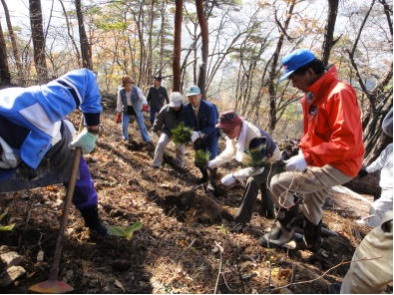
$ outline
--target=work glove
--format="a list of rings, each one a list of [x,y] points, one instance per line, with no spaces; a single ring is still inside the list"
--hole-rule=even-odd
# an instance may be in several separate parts
[[[364,178],[365,177],[369,174],[367,170],[365,169],[367,168],[362,167],[358,173],[358,177],[360,178]]]
[[[82,149],[82,153],[85,154],[89,153],[94,149],[96,141],[99,135],[95,135],[91,133],[86,129],[85,129],[79,134],[78,134],[77,138],[69,144],[69,147],[73,149],[79,147]]]
[[[219,165],[220,167],[221,162],[222,162],[220,158],[216,157],[215,159],[209,161],[207,165],[208,168],[210,169],[214,169],[218,167]]]
[[[201,137],[201,133],[196,131],[193,131],[191,134],[191,140],[193,143],[198,139]]]
[[[122,122],[122,118],[121,113],[117,113],[116,117],[115,118],[115,122],[118,124]]]
[[[221,179],[221,183],[226,186],[230,186],[234,184],[236,180],[234,176],[232,175],[234,174],[229,174],[225,176]]]
[[[252,167],[246,167],[248,168],[241,169],[233,173],[234,178],[240,182],[242,183],[243,182],[250,176],[252,175],[252,173],[256,170]]]
[[[303,154],[300,149],[298,155],[292,157],[288,160],[284,161],[285,165],[285,170],[290,171],[298,171],[302,172],[303,171],[307,168],[308,164],[306,162]]]
[[[142,111],[147,112],[149,112],[149,105],[148,104],[144,104],[142,107]]]

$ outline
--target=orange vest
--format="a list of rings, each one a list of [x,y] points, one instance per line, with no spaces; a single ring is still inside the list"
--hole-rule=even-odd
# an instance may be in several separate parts
[[[337,169],[347,175],[353,177],[357,175],[361,167],[364,154],[364,149],[362,133],[361,114],[355,91],[352,86],[337,79],[337,69],[333,65],[327,72],[312,85],[307,90],[313,94],[312,102],[308,102],[305,95],[301,100],[304,116],[304,133],[300,143],[300,147],[308,165],[320,167],[325,165],[329,165]]]

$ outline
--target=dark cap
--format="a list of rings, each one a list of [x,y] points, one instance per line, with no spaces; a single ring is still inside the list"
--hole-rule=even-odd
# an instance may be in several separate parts
[[[227,111],[229,112],[225,112],[220,115],[219,122],[216,126],[216,127],[221,129],[230,130],[237,126],[242,124],[242,120],[241,118],[236,112],[232,111]]]
[[[161,75],[157,75],[153,77],[155,78],[154,79],[158,81],[162,81],[163,77]]]

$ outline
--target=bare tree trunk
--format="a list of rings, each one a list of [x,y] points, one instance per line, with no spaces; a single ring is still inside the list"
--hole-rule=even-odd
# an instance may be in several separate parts
[[[45,49],[45,41],[43,29],[43,25],[41,5],[41,0],[29,0],[30,18],[34,51],[34,60],[39,82],[44,82],[48,81],[48,71],[46,62]]]
[[[200,27],[202,40],[202,45],[201,49],[202,53],[202,61],[200,65],[199,72],[198,81],[198,85],[201,90],[204,95],[206,91],[205,87],[206,85],[206,76],[208,59],[209,45],[209,37],[208,24],[207,19],[204,13],[204,5],[205,1],[200,0],[196,0],[196,9]]]
[[[182,30],[183,8],[183,0],[175,0],[175,13],[174,36],[174,45],[173,68],[173,91],[181,91],[181,74],[180,70],[181,48],[181,40]]]
[[[337,15],[339,0],[328,0],[329,8],[328,12],[328,16],[325,28],[324,40],[323,45],[323,54],[322,61],[326,67],[328,64],[329,59],[331,50],[335,44],[339,39],[334,40],[334,32]]]
[[[9,85],[11,81],[10,80],[10,75],[7,57],[7,54],[6,45],[2,28],[0,22],[0,86],[3,85]]]
[[[6,20],[8,31],[11,41],[13,52],[14,57],[17,69],[18,80],[18,84],[22,84],[23,82],[23,78],[22,80],[23,74],[23,69],[19,52],[17,44],[15,35],[11,21],[9,12],[8,7],[5,1],[6,0],[1,0],[4,9]]]
[[[276,95],[276,87],[275,83],[277,72],[277,66],[279,58],[280,53],[282,48],[285,36],[286,36],[290,21],[292,17],[294,8],[296,4],[296,0],[291,0],[287,14],[286,19],[283,26],[277,18],[276,11],[275,14],[275,18],[280,31],[280,35],[277,43],[275,51],[272,58],[269,74],[268,91],[269,89],[269,131],[272,133],[276,126],[277,122]]]
[[[83,15],[81,7],[81,0],[75,0],[76,13],[77,15],[79,29],[80,41],[82,60],[83,67],[87,68],[92,70],[93,68],[92,58],[92,54],[85,28],[84,23]]]
[[[67,32],[70,39],[76,52],[77,57],[78,61],[78,65],[80,68],[81,64],[81,57],[80,52],[76,43],[74,37],[72,33],[71,26],[68,14],[65,8],[64,4],[62,0],[59,0],[60,5],[61,4],[63,12],[65,17],[67,28]],[[5,0],[1,0],[3,1]]]

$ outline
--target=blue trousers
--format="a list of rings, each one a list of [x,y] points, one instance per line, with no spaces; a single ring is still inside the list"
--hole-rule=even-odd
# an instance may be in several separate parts
[[[160,110],[160,109],[155,108],[151,107],[150,108],[150,120],[151,124],[153,124],[155,120],[157,112],[158,114]]]
[[[79,168],[79,178],[76,183],[73,197],[72,201],[76,208],[80,210],[89,206],[97,207],[98,201],[97,193],[94,187],[94,183],[91,177],[88,166],[86,162],[82,156],[81,158]],[[67,188],[68,183],[64,183],[65,187]]]
[[[144,120],[142,112],[136,112],[135,118],[139,128],[142,138],[146,143],[150,142],[150,140],[147,128],[144,122]],[[128,140],[129,136],[128,132],[128,128],[130,120],[130,115],[123,114],[122,119],[122,132],[123,138],[124,140]]]

